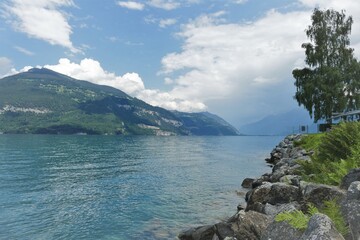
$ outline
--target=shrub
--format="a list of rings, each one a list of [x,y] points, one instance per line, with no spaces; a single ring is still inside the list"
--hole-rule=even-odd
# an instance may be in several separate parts
[[[336,198],[328,201],[324,201],[324,208],[319,211],[315,206],[309,203],[308,205],[308,209],[306,214],[299,210],[287,211],[280,213],[275,217],[275,221],[279,222],[284,221],[288,222],[293,228],[300,230],[305,230],[311,217],[315,214],[320,212],[326,215],[331,219],[335,226],[338,231],[344,236],[348,233],[349,229],[345,222],[344,218],[341,213],[340,207],[337,203]]]

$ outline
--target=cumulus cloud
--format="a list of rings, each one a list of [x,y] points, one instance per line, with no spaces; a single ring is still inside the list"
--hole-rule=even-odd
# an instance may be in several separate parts
[[[140,10],[140,11],[144,9],[145,5],[141,3],[132,1],[118,1],[117,3],[119,6],[133,10]]]
[[[0,57],[0,78],[2,78],[6,76],[11,75],[16,73],[16,71],[13,67],[12,62],[11,60],[5,57]]]
[[[303,63],[305,56],[301,44],[308,41],[303,30],[311,23],[312,9],[317,6],[325,8],[348,9],[347,13],[354,16],[360,16],[360,3],[349,0],[339,1],[333,0],[329,1],[321,0],[301,0],[305,10],[292,11],[285,13],[274,10],[269,11],[261,18],[249,23],[228,23],[221,20],[222,14],[203,15],[183,26],[182,31],[178,34],[183,40],[182,51],[167,54],[162,60],[162,67],[161,74],[171,78],[175,85],[170,92],[171,96],[187,99],[197,99],[210,107],[222,105],[223,112],[232,109],[234,118],[241,112],[243,116],[261,117],[265,115],[288,110],[296,106],[296,102],[292,98],[295,92],[291,73],[293,69]],[[353,23],[353,39],[358,39],[359,34],[357,25]],[[246,121],[245,117],[240,116],[236,121]],[[354,45],[359,44],[360,40],[352,41]]]
[[[173,25],[177,23],[177,20],[173,18],[169,18],[167,19],[162,19],[159,21],[159,25],[161,28],[165,28],[169,26]]]
[[[15,30],[25,33],[30,37],[43,40],[53,45],[59,45],[68,49],[73,53],[79,53],[78,49],[74,47],[70,39],[70,35],[72,34],[72,29],[67,20],[65,13],[61,11],[61,7],[71,7],[75,6],[72,0],[34,0],[30,1],[26,0],[11,0],[2,5],[4,10],[3,13],[3,17],[10,22]]]
[[[150,0],[146,3],[149,5],[153,7],[160,8],[166,10],[172,10],[177,8],[181,5],[179,1],[171,0]]]
[[[202,111],[206,109],[206,105],[201,102],[194,99],[192,100],[175,97],[168,92],[164,92],[157,89],[146,89],[143,81],[138,73],[126,73],[122,76],[118,76],[114,73],[109,72],[103,69],[100,63],[94,59],[86,58],[77,63],[73,62],[66,58],[61,58],[57,64],[53,65],[45,65],[44,67],[81,80],[86,80],[97,84],[110,86],[121,90],[132,96],[139,98],[155,106],[158,106],[166,108],[170,110],[176,110],[189,112],[196,111]],[[20,71],[25,71],[32,67],[26,67]]]

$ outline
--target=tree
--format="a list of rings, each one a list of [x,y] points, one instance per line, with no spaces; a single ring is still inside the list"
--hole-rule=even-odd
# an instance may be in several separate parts
[[[331,124],[331,117],[334,112],[340,112],[357,109],[360,102],[359,92],[360,86],[360,66],[358,61],[354,58],[353,49],[349,47],[350,43],[349,37],[353,21],[351,16],[346,18],[344,10],[340,12],[333,10],[322,11],[315,8],[312,17],[312,24],[306,30],[306,34],[311,42],[302,44],[302,48],[304,48],[306,57],[305,62],[308,67],[293,70],[293,76],[295,79],[296,93],[294,97],[297,101],[299,105],[303,105],[308,111],[311,117],[314,117],[314,122],[324,118]]]

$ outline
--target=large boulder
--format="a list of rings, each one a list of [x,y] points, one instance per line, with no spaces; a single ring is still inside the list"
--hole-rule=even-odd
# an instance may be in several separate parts
[[[343,178],[341,183],[340,188],[345,189],[347,190],[352,182],[356,181],[360,181],[360,168],[356,168],[358,169],[353,169]]]
[[[215,230],[213,226],[214,225],[206,225],[208,226],[203,226],[195,228],[192,228],[183,232],[181,232],[178,236],[179,239],[182,240],[212,240],[215,234]]]
[[[345,200],[346,192],[337,187],[321,184],[310,183],[308,184],[303,184],[301,188],[303,197],[306,202],[309,202],[314,204],[317,208],[321,208],[324,207],[324,201],[327,201],[335,199],[339,202],[341,202],[344,198]]]
[[[306,230],[299,240],[310,240],[308,239],[315,240],[344,240],[343,236],[338,232],[329,217],[323,214],[315,214],[310,218],[307,229]]]
[[[261,211],[259,211],[259,204],[264,207],[264,204],[269,203],[273,205],[292,202],[293,201],[301,201],[301,193],[298,187],[282,183],[266,183],[253,190],[247,195],[247,206],[246,211],[253,210],[263,213],[263,208],[260,208]]]
[[[232,224],[232,228],[234,232],[234,237],[238,240],[257,240],[261,238],[270,222],[270,218],[264,214],[259,213],[254,211],[244,212],[245,211],[240,211],[236,216],[235,220]]]
[[[276,240],[291,240],[298,239],[302,236],[302,231],[296,229],[286,222],[285,221],[281,222],[272,221],[269,225],[262,236],[261,235],[261,240],[267,240],[271,239]]]
[[[253,185],[254,179],[252,178],[245,178],[242,183],[241,186],[244,188],[252,188],[252,183]]]
[[[351,239],[356,239],[356,240],[360,239],[360,181],[356,181],[351,183],[348,189],[347,196],[347,197],[342,206],[343,213],[346,221],[349,225],[349,234],[351,237]]]

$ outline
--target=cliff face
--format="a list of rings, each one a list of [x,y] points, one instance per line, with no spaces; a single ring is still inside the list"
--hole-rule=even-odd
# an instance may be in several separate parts
[[[242,186],[250,189],[246,195],[246,205],[237,207],[237,213],[229,219],[212,225],[193,228],[179,234],[179,239],[184,240],[202,240],[227,239],[225,240],[256,239],[264,240],[273,239],[279,240],[310,239],[326,239],[330,240],[337,239],[347,239],[356,240],[360,239],[360,169],[355,169],[345,176],[341,185],[341,188],[332,186],[304,182],[296,173],[299,166],[297,161],[309,161],[311,154],[300,148],[294,147],[293,143],[301,138],[300,134],[287,137],[276,146],[266,161],[273,166],[271,173],[267,173],[256,179],[244,179]],[[278,221],[274,219],[279,213],[297,211],[307,212],[309,204],[319,209],[323,209],[325,201],[336,201],[343,216],[348,229],[347,233],[343,235],[339,233],[331,219],[326,215],[319,213],[312,215],[305,228],[301,230],[294,227],[285,221]]]

